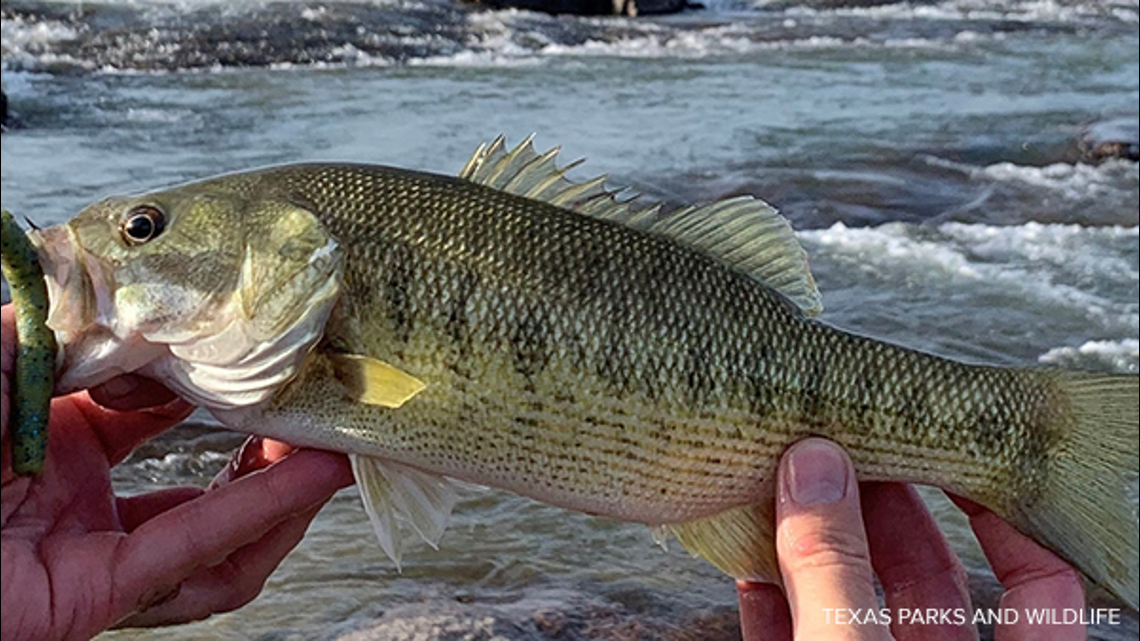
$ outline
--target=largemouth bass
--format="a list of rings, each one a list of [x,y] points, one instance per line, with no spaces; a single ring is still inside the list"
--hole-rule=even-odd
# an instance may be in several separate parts
[[[596,179],[576,184],[556,164],[556,150],[538,155],[528,141],[509,151],[500,139],[476,152],[458,177],[349,163],[292,165],[224,176],[139,196],[107,198],[37,237],[49,282],[51,326],[62,348],[58,391],[89,387],[121,372],[134,371],[160,379],[231,428],[350,454],[364,503],[385,550],[398,564],[403,525],[435,545],[455,500],[450,478],[501,488],[571,509],[649,525],[736,578],[778,579],[773,544],[774,470],[785,447],[809,434],[831,438],[848,450],[861,479],[928,483],[981,503],[1057,553],[1135,608],[1138,600],[1138,526],[1133,493],[1138,475],[1138,376],[994,367],[957,362],[848,333],[812,319],[822,306],[805,256],[786,220],[759,199],[736,198],[666,214],[655,208],[635,209]]]

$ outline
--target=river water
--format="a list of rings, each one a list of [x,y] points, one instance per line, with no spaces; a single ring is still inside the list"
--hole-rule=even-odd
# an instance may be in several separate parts
[[[654,198],[679,204],[750,192],[780,207],[799,229],[824,297],[826,322],[937,353],[976,361],[1136,372],[1138,365],[1138,170],[1133,160],[1082,164],[1077,142],[1088,129],[1121,131],[1136,141],[1140,36],[1137,0],[949,0],[875,6],[844,6],[844,2],[714,0],[706,10],[652,19],[576,18],[480,9],[445,1],[296,2],[122,1],[55,4],[3,2],[3,86],[23,126],[2,135],[2,205],[42,224],[60,222],[103,194],[148,189],[231,170],[292,161],[341,160],[374,162],[448,173],[457,171],[478,143],[504,132],[512,142],[536,131],[538,147],[563,145],[565,158],[588,157],[586,175],[601,172]],[[343,492],[321,514],[307,539],[270,580],[263,596],[239,612],[170,630],[116,632],[107,638],[324,639],[356,634],[367,638],[474,639],[731,639],[737,637],[733,584],[674,545],[662,552],[644,528],[570,513],[492,490],[466,487],[438,552],[421,545],[406,553],[401,574],[383,556],[353,489]],[[208,481],[241,439],[199,422],[162,435],[117,470],[116,481],[124,493]],[[996,587],[961,518],[933,491],[931,501],[967,564],[978,605],[993,605]],[[1127,615],[1123,624],[1092,629],[1094,639],[1137,639],[1137,621]]]

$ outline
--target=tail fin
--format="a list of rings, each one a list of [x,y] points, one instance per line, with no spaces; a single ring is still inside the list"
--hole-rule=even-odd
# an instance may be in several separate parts
[[[1140,528],[1138,524],[1137,487],[1140,468],[1140,429],[1137,424],[1140,393],[1137,376],[1072,374],[1065,373],[1059,378],[1060,388],[1069,394],[1073,419],[1061,442],[1051,454],[1049,471],[1042,495],[1018,515],[1020,521],[1030,532],[1072,562],[1091,579],[1123,600],[1134,609],[1138,609],[1138,577],[1140,573]]]

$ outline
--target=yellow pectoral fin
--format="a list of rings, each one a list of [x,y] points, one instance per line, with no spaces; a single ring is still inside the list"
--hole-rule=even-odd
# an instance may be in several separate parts
[[[424,382],[383,361],[364,356],[352,354],[330,354],[329,358],[335,370],[337,378],[345,387],[351,398],[358,402],[390,408],[399,408],[427,386]]]

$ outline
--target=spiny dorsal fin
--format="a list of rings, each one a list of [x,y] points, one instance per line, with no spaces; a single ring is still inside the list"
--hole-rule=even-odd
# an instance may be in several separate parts
[[[546,202],[583,214],[619,223],[632,228],[666,237],[716,258],[731,268],[746,274],[786,296],[808,315],[817,315],[822,309],[821,300],[809,267],[806,253],[799,244],[789,223],[773,208],[760,200],[745,196],[725,199],[700,207],[691,207],[664,215],[660,215],[660,204],[636,209],[631,206],[634,198],[618,198],[625,190],[606,190],[604,174],[577,184],[564,175],[583,161],[577,161],[561,168],[557,166],[558,147],[539,155],[533,148],[533,135],[508,151],[503,135],[479,147],[460,173],[461,178],[513,194]]]
[[[631,199],[618,200],[617,196],[625,190],[607,191],[604,186],[606,175],[598,176],[580,183],[565,178],[566,173],[583,162],[579,160],[559,168],[556,161],[560,149],[556,147],[538,155],[533,146],[533,135],[529,136],[515,148],[508,150],[502,135],[489,144],[481,144],[458,176],[475,183],[517,195],[549,203],[584,214],[605,218],[613,218],[629,212]]]

